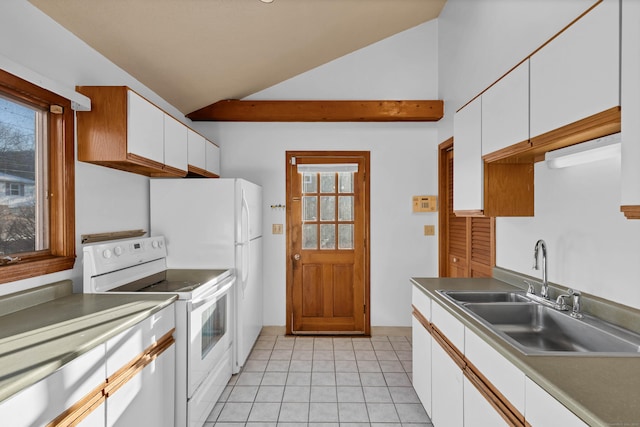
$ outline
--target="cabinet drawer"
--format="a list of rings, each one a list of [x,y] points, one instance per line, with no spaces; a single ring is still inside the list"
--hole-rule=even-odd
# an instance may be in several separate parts
[[[434,303],[432,306],[432,322],[445,336],[460,352],[464,352],[464,333],[465,327],[459,320],[438,304]]]
[[[427,320],[431,321],[431,299],[423,292],[414,285],[412,288],[412,303],[420,312]]]
[[[525,374],[517,368],[487,343],[466,327],[465,332],[465,356],[468,361],[473,364],[520,413],[524,413],[525,403]]]
[[[526,402],[525,419],[527,423],[534,427],[543,426],[583,427],[588,426],[573,413],[529,378],[526,378],[525,384]]]

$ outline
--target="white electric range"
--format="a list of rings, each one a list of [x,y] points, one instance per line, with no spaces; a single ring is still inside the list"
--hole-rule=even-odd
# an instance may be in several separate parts
[[[232,269],[166,269],[167,250],[163,236],[150,237],[111,241],[83,247],[83,287],[85,293],[130,293],[135,292],[170,293],[178,295],[176,303],[176,388],[175,427],[202,427],[231,376],[233,355],[233,306],[235,276]]]

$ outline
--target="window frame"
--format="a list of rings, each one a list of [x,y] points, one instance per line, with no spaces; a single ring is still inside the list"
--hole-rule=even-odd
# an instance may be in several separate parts
[[[49,212],[49,249],[45,250],[9,255],[20,257],[18,261],[0,265],[0,284],[21,280],[72,269],[75,262],[75,202],[74,113],[70,100],[47,90],[0,69],[0,92],[10,97],[32,105],[42,107],[50,111],[48,115],[48,170],[49,188],[48,192]]]

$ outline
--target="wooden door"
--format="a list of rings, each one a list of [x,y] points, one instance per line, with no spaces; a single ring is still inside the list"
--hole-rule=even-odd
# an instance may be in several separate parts
[[[287,334],[369,334],[369,181],[368,177],[369,161],[369,152],[287,152]]]
[[[439,223],[440,233],[440,250],[439,275],[443,277],[492,277],[492,269],[495,264],[495,218],[487,217],[460,217],[455,215],[453,209],[453,159],[454,155],[453,138],[441,144],[439,148],[440,155],[439,166],[439,189],[441,202]]]

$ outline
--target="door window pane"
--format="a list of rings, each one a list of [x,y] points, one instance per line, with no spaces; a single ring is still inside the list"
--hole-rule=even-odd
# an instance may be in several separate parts
[[[341,172],[338,174],[339,190],[340,193],[353,193],[353,173],[349,172]]]
[[[320,219],[322,221],[335,221],[335,196],[320,196],[320,202],[321,206]]]
[[[302,229],[302,249],[317,249],[318,245],[317,230],[317,226],[314,224],[303,224]]]
[[[320,227],[321,238],[321,242],[320,249],[336,249],[335,234],[335,224],[321,224]]]
[[[338,227],[338,249],[353,249],[354,247],[353,228],[353,224],[339,224]]]
[[[353,196],[338,196],[338,221],[353,221],[353,204],[354,200]]]
[[[317,221],[317,196],[303,196],[303,221]]]
[[[303,176],[303,192],[306,193],[316,193],[317,191],[317,175],[314,173],[304,173]]]
[[[320,193],[335,193],[336,183],[335,184],[336,178],[336,174],[332,172],[333,173],[320,173]]]

